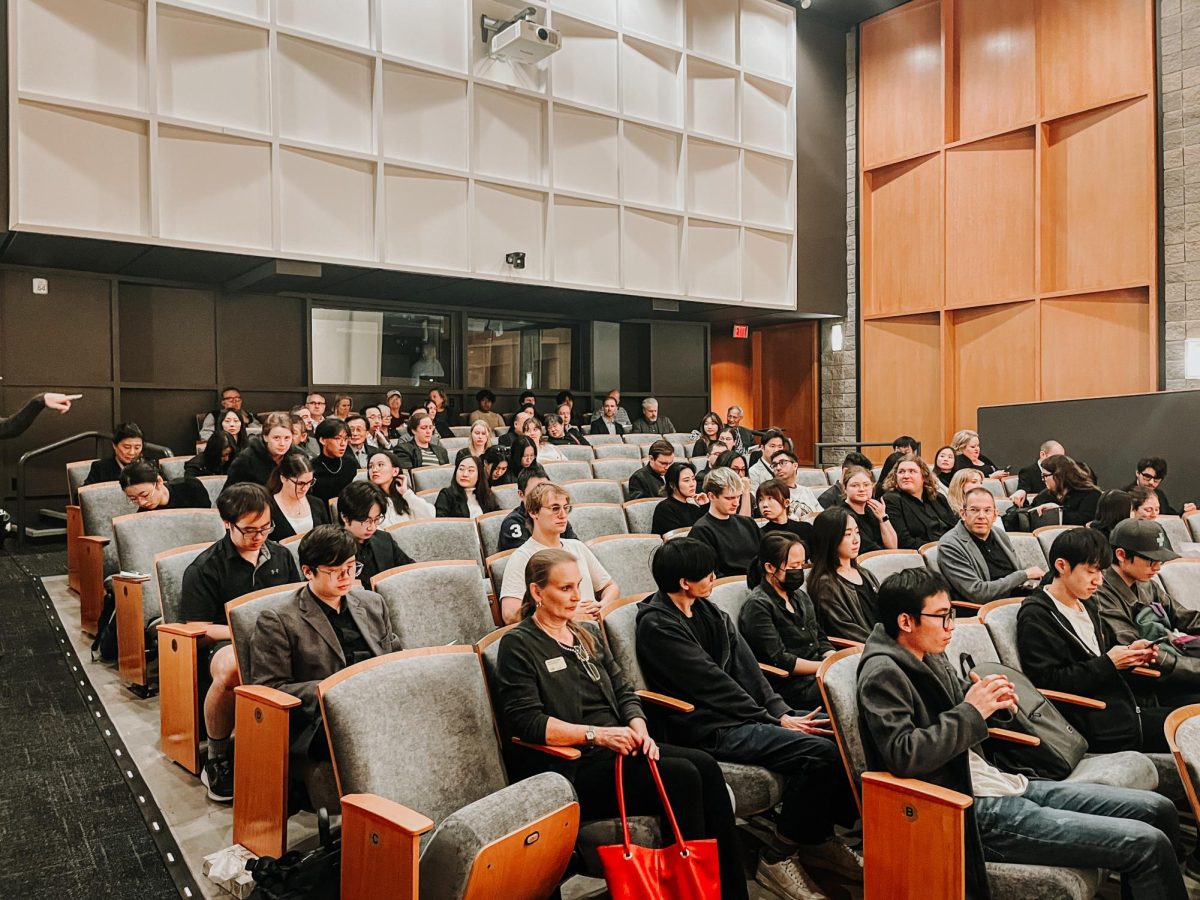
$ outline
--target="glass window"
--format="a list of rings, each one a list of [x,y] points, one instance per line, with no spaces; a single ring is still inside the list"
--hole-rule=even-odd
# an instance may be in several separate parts
[[[493,389],[518,389],[541,390],[567,388],[572,382],[573,329],[569,326],[553,326],[523,321],[469,318],[467,326],[467,384],[471,387],[487,387]]]
[[[450,376],[449,317],[383,311],[328,308],[314,308],[312,314],[313,382],[317,384],[344,385],[414,386],[421,384],[448,384]]]

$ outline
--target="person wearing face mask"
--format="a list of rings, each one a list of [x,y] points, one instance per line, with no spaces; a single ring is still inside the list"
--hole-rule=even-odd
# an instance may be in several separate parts
[[[304,534],[317,526],[330,523],[331,515],[328,503],[312,495],[311,491],[316,481],[311,460],[303,453],[293,453],[285,456],[268,481],[267,488],[272,497],[271,505],[272,523],[276,540],[282,540],[298,534]]]
[[[402,649],[382,597],[360,587],[356,577],[360,570],[355,537],[337,525],[321,525],[304,535],[298,549],[300,568],[307,585],[297,590],[287,602],[271,605],[261,613],[254,627],[249,682],[274,688],[299,699],[301,704],[289,712],[290,750],[294,763],[330,759],[316,688],[322,680],[350,665]]]
[[[812,708],[822,703],[815,675],[821,661],[835,651],[820,626],[811,600],[804,590],[804,567],[806,559],[804,544],[793,535],[776,532],[764,536],[759,552],[755,574],[759,582],[747,597],[739,616],[739,631],[759,661],[788,672],[787,678],[768,674],[769,683],[792,708]]]
[[[354,481],[343,489],[338,499],[338,514],[344,527],[357,543],[356,558],[361,568],[359,579],[363,587],[369,588],[372,577],[397,566],[412,564],[413,560],[401,549],[387,532],[379,529],[388,500],[383,491],[374,483],[367,481]]]
[[[265,486],[271,474],[285,455],[292,451],[293,434],[290,415],[285,413],[271,413],[265,419],[261,437],[251,438],[246,448],[236,456],[228,471],[226,486],[243,482],[254,482]]]
[[[316,480],[311,490],[312,495],[325,502],[337,496],[356,477],[357,471],[354,458],[348,454],[349,431],[344,421],[330,416],[317,426],[315,435],[322,452],[312,461]]]

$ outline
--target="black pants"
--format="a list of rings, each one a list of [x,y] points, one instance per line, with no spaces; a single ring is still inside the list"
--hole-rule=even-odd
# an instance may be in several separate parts
[[[703,751],[660,744],[661,756],[658,767],[678,824],[685,839],[716,838],[718,847],[723,900],[741,900],[748,897],[745,875],[742,866],[731,800],[720,769],[713,757]],[[618,817],[615,782],[615,754],[604,750],[584,753],[575,770],[574,782],[583,821]],[[626,757],[623,768],[626,807],[628,815],[657,815],[662,813],[662,805],[648,765],[639,757]],[[664,838],[671,843],[669,826],[663,818]]]

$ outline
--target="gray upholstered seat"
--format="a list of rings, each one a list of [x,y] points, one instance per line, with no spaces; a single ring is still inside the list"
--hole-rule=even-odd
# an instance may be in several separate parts
[[[653,555],[663,544],[657,535],[630,534],[603,536],[589,541],[588,545],[601,564],[617,581],[623,594],[627,596],[635,593],[654,592],[657,588],[651,574],[650,565]]]
[[[465,436],[458,436],[450,438],[441,438],[440,445],[446,450],[448,454],[454,455],[460,450],[467,446],[469,442],[469,438]]]
[[[872,574],[880,583],[891,575],[908,568],[920,568],[925,566],[924,558],[915,550],[882,550],[870,552],[858,557],[858,566]]]
[[[624,492],[621,484],[616,481],[593,479],[589,477],[559,483],[569,491],[573,504],[595,503],[618,504],[624,502]]]
[[[406,649],[454,644],[472,645],[494,629],[490,608],[477,565],[474,561],[439,561],[399,567],[386,577],[374,582],[373,589],[383,597],[388,609],[393,629],[400,639],[401,646]]]
[[[198,480],[204,487],[209,496],[210,502],[215,506],[216,502],[226,483],[227,476],[223,475],[213,475],[211,476],[201,476]]]
[[[510,510],[500,510],[490,513],[486,513],[476,519],[484,559],[498,552],[498,542],[500,537],[501,525]]]
[[[1200,510],[1186,514],[1183,518],[1189,530],[1191,542],[1200,542]]]
[[[472,425],[456,425],[454,426],[450,426],[450,429],[455,438],[469,438]],[[443,447],[447,439],[442,439]]]
[[[1188,527],[1180,516],[1170,515],[1160,515],[1154,521],[1162,527],[1172,548],[1177,552],[1182,553],[1183,545],[1192,543],[1192,538]]]
[[[586,437],[590,445],[594,448],[601,446],[616,445],[624,444],[624,442],[621,436],[608,434],[588,434]]]
[[[1038,540],[1044,556],[1048,559],[1054,539],[1062,532],[1076,526],[1062,525],[1051,525],[1036,529],[1034,533]]]
[[[1167,591],[1176,602],[1190,609],[1200,609],[1200,562],[1188,560],[1178,560],[1164,564],[1159,574],[1159,578]]]
[[[592,478],[591,463],[586,461],[544,462],[542,465],[550,479],[557,484],[575,480]]]
[[[920,551],[924,559],[925,564],[928,569],[935,573],[940,573],[938,566],[938,546],[935,544]]]
[[[719,579],[715,584],[709,599],[729,616],[736,628],[739,622],[741,610],[749,594],[749,590],[745,576]]]
[[[1006,497],[999,497],[995,499],[995,507],[997,516],[1000,517],[1015,506],[1014,502]]]
[[[224,536],[225,528],[216,509],[179,509],[175,510],[157,510],[124,515],[113,520],[112,525],[120,570],[150,574],[150,580],[145,584],[142,592],[144,620],[147,627],[160,617],[162,609],[159,599],[157,575],[154,564],[155,556],[165,551],[198,543],[211,543]]]
[[[158,591],[163,621],[167,623],[182,623],[181,608],[183,576],[189,565],[213,542],[202,542],[158,554],[155,560],[155,570],[158,582]]]
[[[827,467],[823,469],[828,483],[830,486],[836,484],[840,481],[843,467],[839,466],[834,467]]]
[[[633,459],[640,460],[643,452],[639,446],[627,444],[608,444],[598,446],[593,449],[596,460],[613,459]]]
[[[642,467],[641,459],[603,458],[598,458],[591,465],[595,478],[601,479],[616,480],[626,484],[632,474]]]
[[[570,461],[581,461],[589,463],[596,457],[592,447],[588,445],[576,445],[566,444],[557,446],[558,451]]]
[[[95,460],[72,461],[66,464],[69,502],[78,503],[78,491],[83,485]]]
[[[1002,483],[1004,487],[1006,495],[1010,496],[1018,490],[1019,482],[1019,476],[1008,476],[1002,479]]]
[[[297,569],[300,570],[299,554],[298,547],[304,535],[294,535],[281,541],[280,544],[291,553],[296,563]]]
[[[116,573],[118,569],[117,549],[113,540],[112,520],[118,517],[130,513],[135,507],[115,481],[80,487],[79,494],[83,535],[110,538],[103,551],[104,563],[104,573],[106,577]]]
[[[992,494],[994,498],[1003,498],[1007,496],[1003,484],[1000,480],[992,478],[984,478],[981,485]]]
[[[615,503],[584,503],[575,504],[570,516],[570,523],[578,539],[586,542],[598,537],[628,533],[628,527],[622,507]]]
[[[482,557],[477,528],[473,519],[440,518],[402,522],[387,529],[398,546],[416,562],[440,560],[472,560],[478,562],[482,570]]]
[[[783,777],[762,767],[719,762],[727,783],[733,792],[736,814],[742,818],[759,814],[775,807],[782,799]],[[604,615],[603,622],[609,648],[633,690],[646,690],[646,684],[636,656],[636,625],[637,603],[628,603]],[[683,714],[662,712],[663,715]]]
[[[663,536],[664,540],[665,541],[687,536],[690,532],[690,527],[680,528],[669,531]]]
[[[1046,570],[1048,565],[1046,554],[1042,549],[1041,543],[1035,535],[1029,533],[1009,532],[1008,535],[1018,561],[1018,565],[1023,568],[1036,567]]]
[[[414,486],[416,491],[439,490],[449,486],[453,477],[453,466],[449,465],[425,466],[416,468],[411,471]]]
[[[318,687],[341,794],[373,794],[415,810],[433,821],[436,829],[423,840],[420,858],[420,894],[426,897],[462,897],[476,856],[487,845],[575,803],[574,789],[563,776],[548,771],[508,787],[496,735],[493,713],[479,660],[471,648],[444,648],[439,652],[421,655],[393,654],[358,665],[350,675]]]
[[[658,440],[663,439],[663,436],[655,433],[634,433],[628,432],[621,437],[626,444],[646,447]]]
[[[829,487],[824,471],[820,469],[812,468],[799,468],[796,472],[796,484],[813,488],[820,488],[823,490]]]
[[[643,498],[625,502],[623,506],[630,532],[634,534],[647,534],[651,533],[653,521],[654,511],[663,498],[654,497],[652,498]]]
[[[281,606],[291,602],[291,598],[297,589],[297,585],[287,585],[274,590],[267,590],[248,600],[236,599],[226,604],[226,611],[239,671],[244,682],[249,678],[253,636],[258,617],[266,610],[274,606]]]
[[[515,483],[496,486],[493,491],[494,496],[501,510],[510,510],[516,507],[520,502],[517,493],[517,486]]]
[[[492,583],[495,596],[499,597],[501,587],[503,583],[504,574],[508,561],[514,550],[508,550],[488,557],[486,561],[487,572]]]
[[[698,432],[673,432],[663,435],[662,438],[669,441],[674,444],[685,444],[690,447],[695,443],[698,438]]]
[[[164,479],[169,481],[183,478],[185,473],[184,467],[191,457],[166,457],[158,460],[158,465]]]
[[[1017,669],[1021,669],[1016,634],[1016,620],[1020,604],[1015,602],[988,608],[984,622],[1000,660],[1004,665]]]

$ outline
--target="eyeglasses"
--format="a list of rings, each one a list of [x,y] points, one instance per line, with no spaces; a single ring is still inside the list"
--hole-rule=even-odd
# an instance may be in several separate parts
[[[260,536],[265,537],[269,535],[274,529],[274,524],[269,524],[263,527],[255,528],[242,528],[235,524],[232,524],[231,527],[247,538],[253,539]]]
[[[542,508],[555,516],[562,514],[569,515],[573,510],[573,505],[567,504],[568,505],[557,504]]]
[[[956,617],[956,612],[953,607],[944,614],[920,613],[920,617],[927,617],[941,620],[943,630],[949,630]]]
[[[151,497],[154,492],[153,488],[149,490],[141,493],[130,495],[126,495],[131,502],[139,505],[150,497]]]
[[[379,516],[360,519],[352,519],[351,521],[359,522],[365,525],[372,525],[379,526],[385,520],[385,515],[379,515]]]
[[[1162,481],[1162,477],[1153,472],[1139,472],[1140,476],[1147,481],[1158,483]]]
[[[298,490],[305,490],[312,487],[315,482],[315,477],[302,480],[288,477],[287,480],[293,482],[296,486]]]
[[[995,509],[991,507],[987,508],[969,507],[964,510],[968,516],[975,517],[991,515],[995,513]]]
[[[1042,473],[1041,480],[1045,481],[1054,477],[1052,473]]]
[[[318,566],[316,569],[338,577],[347,577],[358,578],[361,574],[365,565],[359,561],[339,569],[334,569],[327,566]]]

